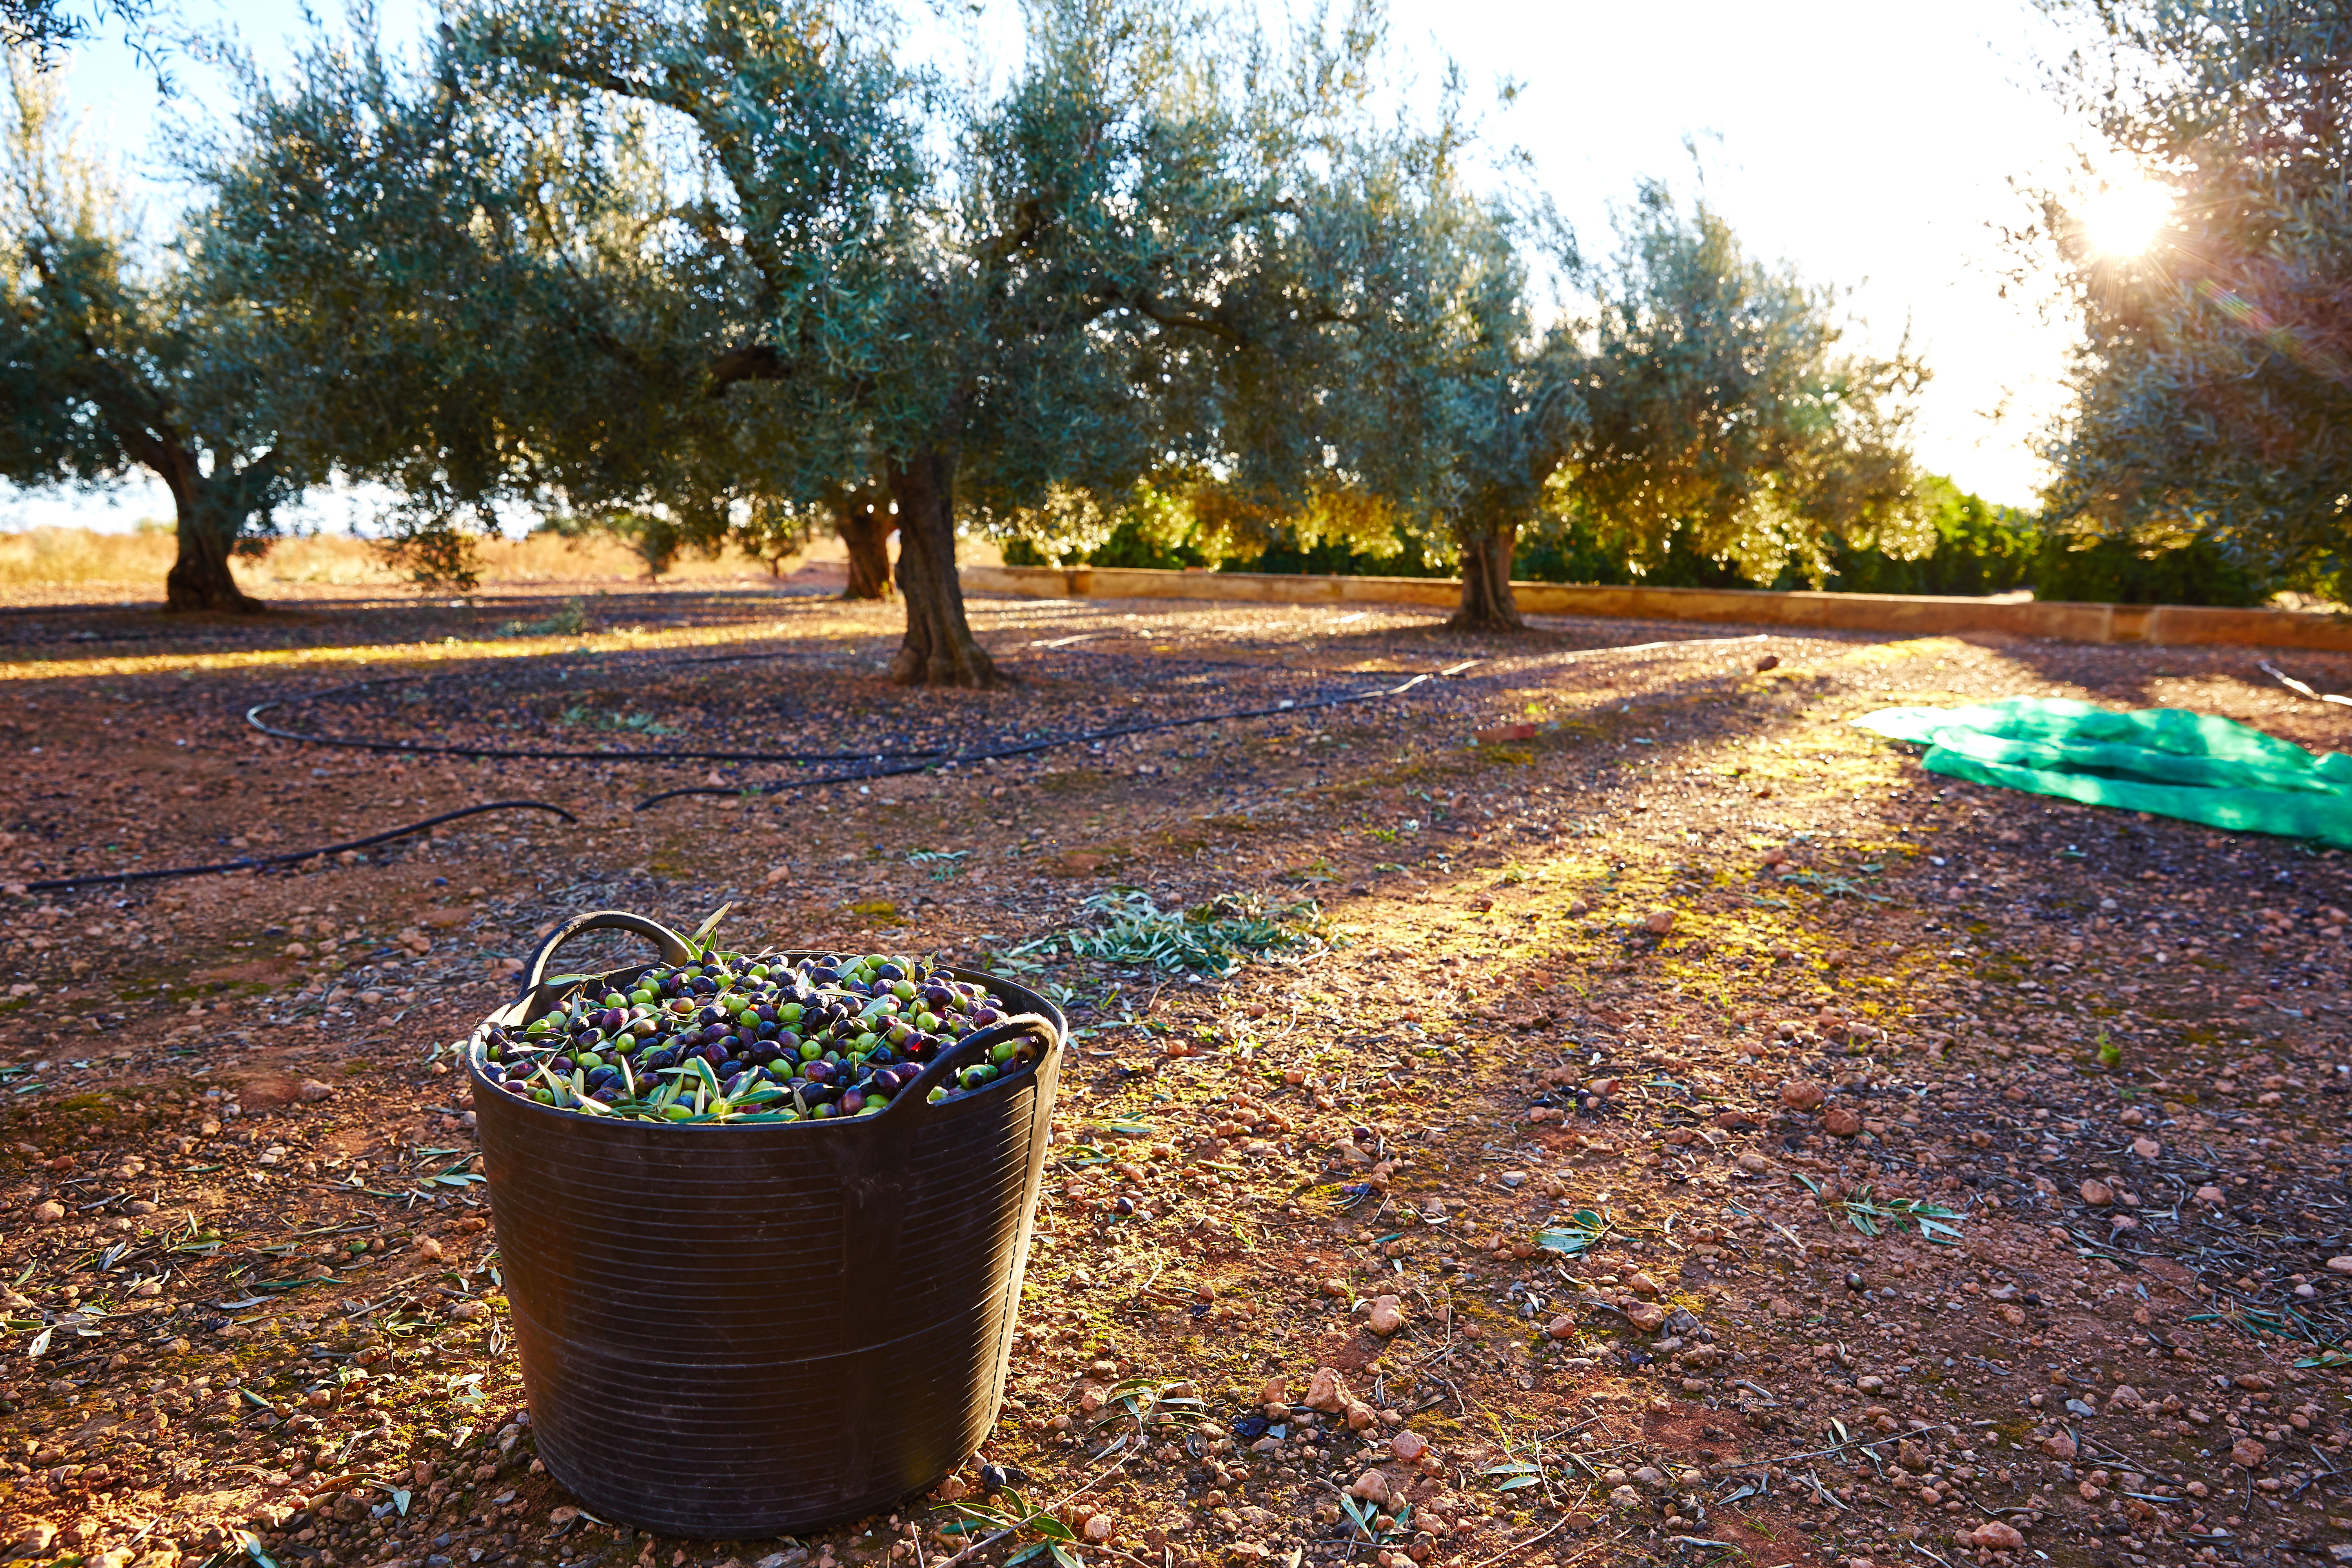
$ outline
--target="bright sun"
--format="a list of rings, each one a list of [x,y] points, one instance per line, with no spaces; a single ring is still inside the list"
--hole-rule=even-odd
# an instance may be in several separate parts
[[[2086,237],[2095,253],[2111,257],[2137,256],[2147,249],[2173,211],[2173,193],[2160,184],[2142,180],[2129,180],[2105,187],[2086,203],[2082,216]]]

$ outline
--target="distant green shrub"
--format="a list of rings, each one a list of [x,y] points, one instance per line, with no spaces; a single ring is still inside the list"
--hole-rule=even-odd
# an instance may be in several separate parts
[[[1834,592],[1976,596],[2030,590],[2042,600],[2244,606],[2263,605],[2275,586],[2207,542],[2152,551],[2121,541],[2044,531],[2032,513],[1988,502],[1939,477],[1927,479],[1938,543],[1927,555],[1908,560],[1891,557],[1874,548],[1837,547],[1831,553],[1832,573],[1819,586]],[[1712,560],[1677,542],[1654,570],[1637,577],[1578,519],[1540,522],[1524,531],[1512,574],[1521,581],[1612,585],[1794,590],[1817,586],[1790,572],[1769,584],[1750,583],[1728,563]],[[1408,538],[1397,552],[1377,556],[1339,540],[1308,548],[1281,543],[1254,557],[1211,561],[1191,544],[1157,542],[1131,522],[1121,522],[1105,543],[1081,558],[1093,566],[1181,569],[1212,566],[1227,572],[1419,577],[1452,576],[1454,566],[1429,559],[1420,541]],[[1003,547],[1008,565],[1046,564],[1042,553],[1016,539]]]

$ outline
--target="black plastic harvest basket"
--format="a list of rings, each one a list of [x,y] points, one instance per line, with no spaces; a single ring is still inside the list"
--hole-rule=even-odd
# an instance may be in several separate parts
[[[1065,1017],[1043,996],[994,976],[956,970],[1043,1019],[1036,1065],[954,1101],[927,1103],[929,1087],[1009,1026],[976,1031],[874,1116],[815,1122],[688,1125],[588,1118],[502,1092],[467,1051],[491,1204],[539,1455],[551,1474],[596,1514],[663,1532],[713,1539],[757,1538],[856,1518],[930,1488],[980,1447],[999,1409],[1062,1056]],[[680,936],[652,920],[609,910],[569,920],[533,955],[521,997],[484,1022],[516,1029],[551,1006],[559,988],[544,984],[549,958],[583,932],[617,929],[650,938],[670,963],[691,957]],[[643,965],[607,973],[612,983],[635,978]]]

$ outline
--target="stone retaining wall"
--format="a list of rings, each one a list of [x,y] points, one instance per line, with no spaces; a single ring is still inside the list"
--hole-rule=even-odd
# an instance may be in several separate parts
[[[1948,596],[1585,585],[1516,582],[1513,589],[1522,613],[1945,635],[1988,632],[2064,641],[2165,645],[2220,644],[2352,651],[2352,617],[2254,609],[2029,601]],[[1407,604],[1450,609],[1458,602],[1459,584],[1447,579],[1171,571],[1130,568],[967,566],[960,570],[966,591],[1037,597],[1173,598],[1285,604]]]

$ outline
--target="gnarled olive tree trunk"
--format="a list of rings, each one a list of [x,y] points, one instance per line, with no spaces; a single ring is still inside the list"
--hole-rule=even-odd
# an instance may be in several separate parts
[[[841,597],[851,600],[885,600],[892,595],[892,575],[888,547],[889,534],[897,525],[879,489],[872,487],[843,494],[835,503],[835,528],[847,551],[847,579]]]
[[[149,462],[164,479],[174,499],[176,556],[166,576],[166,611],[264,614],[268,606],[243,592],[229,568],[234,550],[252,514],[257,499],[269,494],[267,460],[240,472],[206,476],[193,453],[173,452],[164,460]]]
[[[1462,595],[1459,608],[1447,624],[1452,629],[1484,632],[1518,632],[1526,629],[1512,592],[1510,573],[1517,531],[1516,522],[1465,525],[1460,529]]]
[[[897,575],[908,614],[905,637],[890,667],[891,679],[898,684],[992,689],[1010,684],[974,639],[966,618],[955,563],[953,485],[958,456],[953,447],[936,447],[888,464],[885,483],[897,504],[900,544]]]

